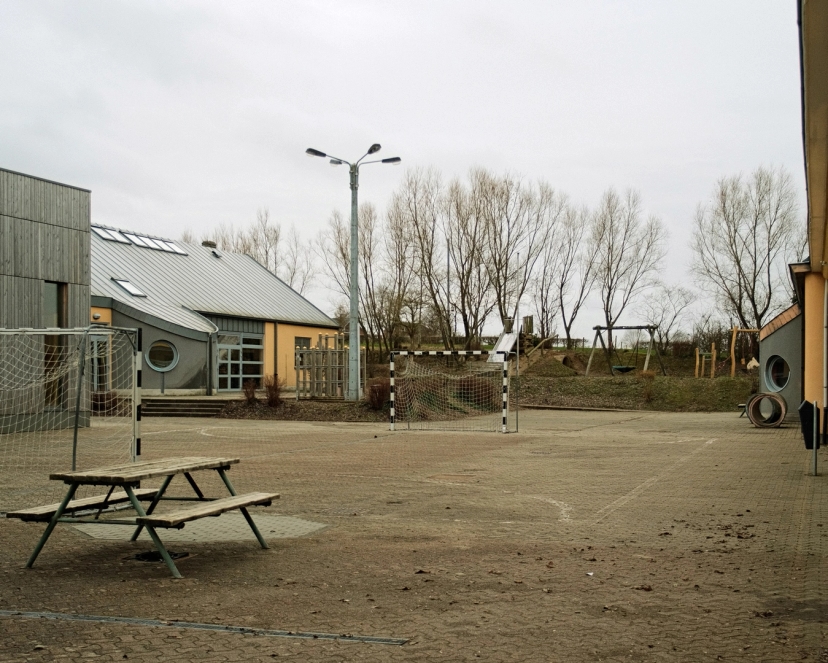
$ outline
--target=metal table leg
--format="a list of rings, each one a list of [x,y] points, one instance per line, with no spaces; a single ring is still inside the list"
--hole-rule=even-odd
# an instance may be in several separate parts
[[[162,484],[144,515],[151,515],[170,484],[171,481],[174,475],[170,475],[165,478]],[[132,542],[136,541],[144,526],[142,525],[138,525],[130,540]]]
[[[244,517],[257,539],[263,549],[268,549],[269,546],[255,524],[247,509],[242,507],[240,510]],[[228,490],[232,496],[237,495],[224,469],[218,467],[217,471],[222,479]]]
[[[55,527],[64,510],[75,494],[79,484],[72,483],[70,486],[63,500],[47,526],[36,547],[26,564],[26,568],[31,568]]]
[[[156,547],[170,571],[175,578],[183,578],[173,561],[161,540],[157,535],[154,528],[149,525],[145,525],[147,531]],[[141,518],[147,515],[133,491],[131,486],[125,485],[124,487],[134,508]]]

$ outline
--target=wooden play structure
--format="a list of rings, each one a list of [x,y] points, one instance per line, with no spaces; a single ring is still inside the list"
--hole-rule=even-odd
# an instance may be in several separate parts
[[[708,360],[710,364],[710,374],[709,376],[711,379],[715,377],[716,361],[717,354],[715,342],[712,342],[710,352],[703,352],[697,347],[695,350],[695,378],[705,377],[705,364]]]
[[[736,342],[739,333],[759,333],[760,329],[755,329],[741,328],[734,326],[732,330],[730,349],[731,367],[730,376],[735,378],[736,370]]]
[[[296,399],[306,398],[321,399],[344,399],[348,381],[348,349],[345,343],[345,336],[341,334],[331,335],[320,334],[315,348],[295,347]],[[363,368],[361,379],[361,384],[365,383],[366,355],[362,348],[360,364]]]
[[[623,364],[615,346],[611,348],[605,343],[602,332],[607,332],[611,335],[613,331],[636,330],[649,332],[649,343],[642,371],[648,370],[649,362],[651,355],[654,349],[663,375],[667,374],[655,340],[655,333],[659,327],[655,326],[594,326],[595,335],[585,373],[585,377],[588,377],[598,341],[604,350],[612,376],[618,373],[623,374],[637,369],[638,340],[635,347],[635,365]],[[612,355],[613,350],[618,363],[613,364]]]

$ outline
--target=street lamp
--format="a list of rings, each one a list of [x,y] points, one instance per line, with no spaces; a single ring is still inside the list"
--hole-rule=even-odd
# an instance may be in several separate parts
[[[312,148],[306,149],[306,154],[313,157],[330,158],[330,165],[335,166],[344,164],[349,166],[351,197],[350,279],[349,351],[349,378],[346,399],[356,401],[360,400],[360,343],[358,309],[358,279],[359,275],[358,264],[358,182],[360,165],[375,163],[398,165],[402,158],[396,157],[363,162],[364,158],[377,152],[381,149],[381,144],[373,144],[366,153],[357,161],[352,163]]]

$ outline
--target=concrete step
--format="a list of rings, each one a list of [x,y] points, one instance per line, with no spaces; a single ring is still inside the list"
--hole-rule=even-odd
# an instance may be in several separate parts
[[[232,402],[232,399],[225,399],[215,400],[211,399],[165,398],[151,397],[142,399],[142,417],[214,417],[220,414],[227,403]]]

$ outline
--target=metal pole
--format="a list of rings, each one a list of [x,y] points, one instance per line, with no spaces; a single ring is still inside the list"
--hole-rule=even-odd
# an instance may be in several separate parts
[[[814,401],[813,430],[813,475],[817,477],[818,471],[817,462],[818,454],[817,454],[819,442],[819,414],[818,401]]]
[[[82,338],[79,354],[79,368],[76,395],[73,438],[72,455],[72,471],[76,470],[79,418],[82,391],[85,365],[86,347],[88,340],[89,328],[87,328]]]
[[[358,234],[358,182],[359,168],[358,164],[351,164],[350,169],[351,211],[350,266],[350,305],[349,328],[349,378],[347,400],[359,401],[360,363],[359,307],[359,291],[358,280],[359,276],[358,261],[359,257]]]

